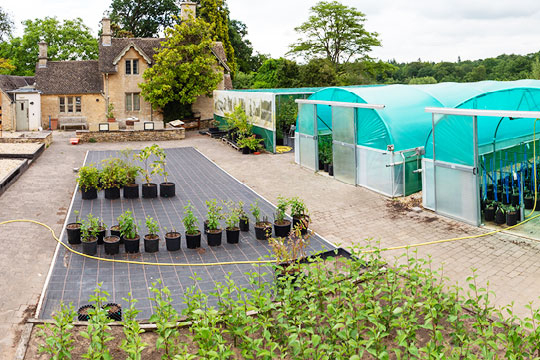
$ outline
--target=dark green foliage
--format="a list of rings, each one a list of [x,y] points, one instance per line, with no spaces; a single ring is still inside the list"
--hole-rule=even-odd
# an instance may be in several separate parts
[[[113,0],[110,6],[110,16],[111,22],[117,26],[112,26],[115,37],[125,37],[128,35],[131,37],[158,37],[160,31],[173,24],[174,20],[173,15],[179,14],[179,10],[174,0]]]
[[[298,66],[295,62],[284,58],[278,59],[269,59],[265,61],[258,71],[254,79],[253,88],[287,88],[296,87],[298,84],[299,71]]]
[[[14,24],[12,19],[9,13],[1,7],[0,8],[0,41],[5,41],[12,33],[13,28]]]
[[[166,104],[163,108],[163,116],[165,123],[175,120],[179,119],[180,120],[193,118],[193,114],[191,104],[183,104],[178,101],[173,101]]]

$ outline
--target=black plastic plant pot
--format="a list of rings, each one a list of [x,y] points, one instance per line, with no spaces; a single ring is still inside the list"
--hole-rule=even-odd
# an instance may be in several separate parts
[[[170,232],[166,234],[165,233],[165,237],[166,247],[168,251],[177,251],[180,249],[181,245],[181,234],[177,232]]]
[[[195,249],[200,247],[201,245],[201,232],[199,231],[198,230],[197,234],[189,234],[185,233],[186,241],[186,245],[188,249]]]
[[[242,219],[242,217],[239,221],[239,225],[240,231],[246,232],[249,231],[249,219],[247,218]]]
[[[120,244],[124,243],[123,242],[123,238],[121,237],[121,233],[119,228],[118,225],[117,225],[110,227],[110,234],[116,236],[118,236],[120,240]]]
[[[214,133],[219,132],[219,127],[209,127],[208,131],[211,133]]]
[[[534,197],[530,196],[524,198],[524,204],[525,208],[529,210],[534,208]]]
[[[230,229],[228,228],[227,227],[226,232],[227,243],[232,244],[238,244],[239,242],[240,229],[238,228],[234,228]]]
[[[123,194],[124,198],[129,199],[134,199],[139,198],[139,185],[137,184],[127,184],[129,185],[125,185],[123,189]]]
[[[488,189],[486,193],[486,196],[488,200],[494,200],[494,193],[493,189]]]
[[[106,236],[104,239],[104,248],[105,254],[110,255],[115,255],[119,253],[120,247],[120,237],[115,235],[109,235],[111,236]]]
[[[244,154],[245,155],[250,154],[250,150],[249,147],[243,147],[242,150],[242,154]]]
[[[503,195],[502,191],[497,191],[497,201],[503,201]]]
[[[509,205],[511,202],[511,195],[507,196],[507,195],[504,191],[502,197],[503,197],[502,202],[503,200],[503,205]]]
[[[305,216],[297,217],[298,216],[293,217],[293,222],[292,227],[294,232],[298,226],[301,226],[301,234],[306,236],[310,220],[309,216],[307,215],[303,215]]]
[[[504,224],[506,221],[506,215],[504,211],[496,211],[495,216],[495,223],[498,224]]]
[[[160,183],[159,190],[161,198],[162,197],[168,198],[176,196],[175,195],[175,184],[171,182],[163,182],[165,183]]]
[[[113,200],[115,199],[119,199],[120,197],[120,188],[115,187],[113,188],[109,188],[104,190],[106,200],[107,199]]]
[[[79,223],[69,223],[66,227],[66,228],[68,243],[72,245],[80,244],[81,242],[80,235],[81,237],[81,228],[80,230],[81,224]]]
[[[276,237],[288,237],[291,231],[291,221],[285,219],[283,224],[278,224],[274,221],[274,233]]]
[[[112,320],[114,321],[118,321],[118,322],[122,321],[122,309],[120,305],[115,303],[109,303],[105,305],[104,304],[103,309],[107,310],[107,317]]]
[[[324,170],[324,164],[320,159],[318,162],[319,167],[318,165],[318,169],[320,170]]]
[[[330,171],[329,170],[329,164],[325,163],[324,165],[323,163],[323,170],[326,172]]]
[[[98,197],[96,188],[81,188],[82,199],[85,200],[92,200],[97,198]]]
[[[107,229],[105,227],[101,227],[98,229],[97,236],[97,243],[98,245],[102,245],[104,242],[104,238],[106,234]]]
[[[158,188],[156,184],[152,183],[147,183],[149,184],[143,184],[142,187],[142,197],[145,198],[156,198],[158,193]]]
[[[144,246],[145,252],[150,253],[158,252],[159,250],[159,237],[160,236],[148,234],[144,236]]]
[[[89,321],[90,316],[87,312],[91,309],[95,309],[93,305],[84,305],[78,309],[77,314],[78,321]]]
[[[331,163],[328,167],[328,172],[329,176],[334,176],[333,166]]]
[[[495,217],[495,208],[493,207],[489,207],[484,210],[484,220],[487,221],[494,221]]]
[[[512,206],[516,206],[519,205],[520,197],[519,199],[519,194],[517,193],[513,193],[511,196],[511,200]]]
[[[84,254],[87,255],[93,256],[97,254],[97,238],[95,237],[90,237],[87,241],[83,241],[82,244],[82,249]]]
[[[126,253],[138,253],[140,250],[140,236],[137,235],[136,238],[132,239],[124,238],[124,242],[125,250]]]
[[[517,211],[513,211],[515,212],[508,212],[506,218],[506,223],[508,226],[512,226],[517,224],[519,217],[519,215]]]
[[[222,242],[222,232],[224,232],[220,229],[216,230],[208,230],[206,233],[207,240],[208,246],[214,247],[216,246],[220,246]]]
[[[256,238],[258,240],[267,240],[271,235],[272,231],[272,227],[270,223],[258,223],[254,225]]]

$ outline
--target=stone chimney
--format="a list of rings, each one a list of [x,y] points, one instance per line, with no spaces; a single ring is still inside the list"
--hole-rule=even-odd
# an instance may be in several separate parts
[[[46,42],[42,41],[38,43],[39,48],[38,63],[38,67],[41,68],[46,68],[47,66],[47,62],[48,58],[47,54],[48,50],[48,47]]]
[[[111,24],[110,19],[105,17],[106,18],[103,18],[101,22],[102,26],[102,33],[101,37],[102,45],[105,46],[111,46],[112,39]]]
[[[180,3],[181,13],[181,21],[185,21],[188,20],[190,15],[194,17],[195,19],[196,15],[196,7],[197,3],[188,1],[184,1]]]

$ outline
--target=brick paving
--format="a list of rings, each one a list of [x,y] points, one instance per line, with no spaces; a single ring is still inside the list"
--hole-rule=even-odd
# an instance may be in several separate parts
[[[276,201],[278,195],[303,197],[311,211],[313,229],[338,245],[366,245],[368,237],[385,247],[429,241],[479,233],[487,231],[441,217],[429,211],[413,212],[369,190],[347,185],[294,165],[294,154],[248,156],[242,155],[220,142],[205,137],[189,134],[185,140],[158,143],[164,147],[194,146],[229,173],[272,202]],[[500,306],[515,302],[516,313],[527,316],[526,304],[533,300],[539,307],[540,283],[540,246],[539,242],[508,234],[498,234],[488,237],[422,247],[418,248],[418,255],[424,257],[431,256],[435,267],[444,265],[444,273],[452,284],[458,282],[462,287],[474,266],[477,270],[479,284],[490,283],[490,289],[496,293],[495,304]],[[33,218],[52,225],[56,232],[60,232],[75,183],[72,168],[81,166],[86,150],[113,150],[128,147],[139,149],[148,144],[141,142],[126,144],[87,144],[73,146],[66,144],[71,133],[54,133],[55,141],[21,178],[0,197],[0,220],[19,218]],[[28,307],[36,304],[54,251],[55,243],[44,229],[26,224],[11,224],[0,229],[0,242],[3,246],[0,255],[0,269],[4,275],[0,287],[0,331],[4,334],[0,342],[0,358],[11,359],[20,326]],[[404,251],[391,251],[383,254],[389,260],[404,253]]]

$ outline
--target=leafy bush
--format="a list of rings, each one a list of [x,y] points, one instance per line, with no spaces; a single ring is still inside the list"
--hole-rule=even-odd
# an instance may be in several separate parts
[[[220,226],[219,220],[222,219],[223,216],[221,212],[223,209],[223,207],[217,204],[217,201],[218,200],[214,199],[209,201],[207,199],[206,203],[207,209],[208,230],[218,230]]]
[[[89,164],[91,165],[80,167],[77,180],[80,188],[84,191],[94,188],[99,190],[100,176],[100,172],[93,164]]]
[[[121,236],[127,239],[135,239],[138,234],[138,228],[141,226],[136,223],[131,211],[127,210],[117,218],[119,225],[120,232]]]
[[[101,185],[103,189],[115,188],[119,188],[126,185],[128,179],[125,166],[123,161],[117,158],[110,158],[102,161],[102,169],[100,173],[100,179]]]
[[[194,213],[195,208],[194,207],[190,201],[188,201],[188,203],[184,208],[184,217],[182,220],[186,230],[186,233],[190,235],[196,235],[199,231],[197,224],[198,224],[198,220]]]

